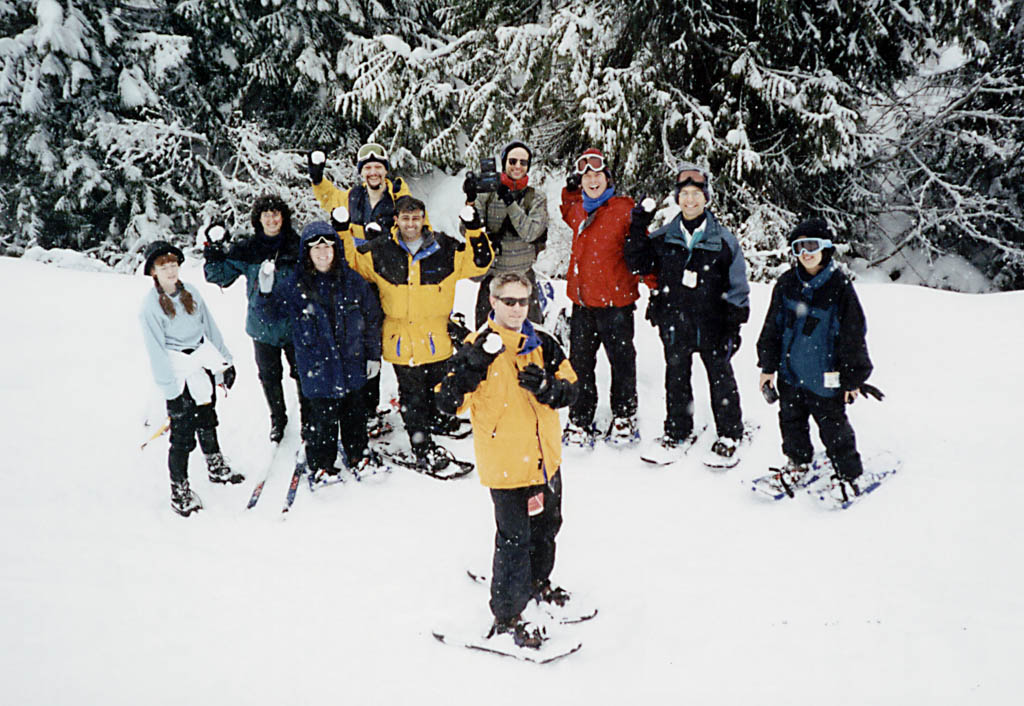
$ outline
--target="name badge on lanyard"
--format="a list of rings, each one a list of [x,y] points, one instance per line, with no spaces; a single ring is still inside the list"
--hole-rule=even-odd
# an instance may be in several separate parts
[[[684,270],[682,281],[682,283],[685,287],[692,288],[696,288],[698,280],[697,272],[692,270]]]

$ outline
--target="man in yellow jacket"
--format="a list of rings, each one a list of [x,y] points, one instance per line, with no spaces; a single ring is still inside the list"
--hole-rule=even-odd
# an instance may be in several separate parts
[[[459,214],[465,227],[465,244],[441,232],[434,232],[425,221],[425,204],[410,196],[402,196],[395,203],[395,224],[390,233],[356,245],[365,232],[362,226],[351,223],[346,208],[337,208],[332,213],[332,220],[343,241],[346,258],[350,266],[364,278],[378,287],[384,318],[382,327],[383,359],[393,364],[398,384],[402,415],[418,464],[427,469],[440,470],[449,464],[451,455],[432,441],[431,430],[444,430],[448,420],[440,419],[434,400],[434,388],[443,378],[454,348],[448,333],[448,324],[454,301],[456,280],[482,275],[487,271],[493,258],[493,250],[474,208],[467,207]]]
[[[493,311],[484,327],[467,337],[466,344],[453,359],[447,375],[439,387],[437,403],[442,412],[451,413],[469,408],[472,425],[477,467],[482,484],[490,489],[497,524],[490,605],[495,621],[490,636],[509,633],[518,646],[539,647],[543,637],[520,616],[531,599],[563,606],[570,594],[549,583],[555,557],[555,538],[561,525],[561,426],[557,409],[571,404],[577,393],[576,374],[554,337],[535,328],[527,319],[532,284],[522,273],[498,274],[490,283],[490,301]]]

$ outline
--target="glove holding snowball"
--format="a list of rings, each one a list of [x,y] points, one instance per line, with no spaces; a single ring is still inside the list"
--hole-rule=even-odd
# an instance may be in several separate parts
[[[307,155],[307,164],[309,176],[313,185],[320,184],[323,179],[323,174],[326,160],[326,156],[324,152],[320,150],[312,150]]]
[[[504,349],[504,345],[499,334],[492,329],[477,337],[467,354],[468,366],[479,371],[486,371],[495,359]]]

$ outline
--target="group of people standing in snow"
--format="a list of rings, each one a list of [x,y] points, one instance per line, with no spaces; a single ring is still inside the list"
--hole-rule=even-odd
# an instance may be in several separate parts
[[[744,430],[739,392],[732,364],[750,308],[744,257],[738,240],[707,207],[713,201],[712,174],[694,162],[677,165],[672,191],[679,215],[651,232],[655,203],[618,194],[610,167],[599,149],[586,149],[574,163],[561,194],[561,216],[573,233],[566,288],[570,301],[568,356],[556,338],[536,326],[544,322],[533,267],[548,235],[546,195],[528,182],[533,150],[516,140],[501,150],[499,180],[485,185],[473,174],[463,184],[467,204],[460,213],[462,241],[432,229],[423,203],[401,178],[391,178],[387,151],[373,142],[357,152],[360,185],[343,191],[324,177],[326,155],[314,150],[307,158],[313,194],[330,218],[308,224],[297,236],[287,204],[274,195],[258,197],[252,211],[253,236],[224,248],[217,225],[202,229],[206,280],[224,287],[245,276],[248,302],[246,323],[270,415],[270,440],[281,441],[288,419],[283,388],[283,357],[297,383],[303,443],[311,474],[333,476],[339,434],[349,468],[365,470],[383,463],[367,439],[388,432],[387,418],[379,413],[381,360],[394,365],[401,411],[415,463],[428,472],[443,469],[453,457],[432,437],[459,432],[459,411],[469,411],[480,480],[491,489],[497,527],[491,596],[496,634],[510,634],[518,645],[538,646],[542,637],[519,617],[530,600],[562,605],[569,594],[550,583],[556,535],[561,523],[562,445],[593,447],[597,440],[626,447],[639,443],[634,315],[642,281],[651,289],[646,317],[657,328],[664,349],[666,410],[663,432],[644,453],[658,460],[681,454],[695,439],[691,366],[696,353],[707,371],[716,435],[705,462],[725,467],[736,464]],[[757,346],[763,393],[781,398],[779,417],[788,474],[805,473],[813,455],[808,420],[813,416],[841,481],[854,485],[862,469],[844,404],[855,398],[871,371],[863,312],[850,282],[831,259],[836,249],[827,223],[814,219],[797,225],[789,238],[796,265],[777,282]],[[170,415],[172,506],[183,515],[202,506],[188,485],[187,459],[198,438],[215,482],[240,482],[243,476],[229,469],[217,444],[214,383],[233,384],[231,356],[197,289],[177,279],[183,252],[162,240],[147,248],[144,270],[155,282],[141,312],[147,348]],[[473,331],[453,341],[449,334],[457,279],[479,280]],[[603,345],[610,364],[612,421],[606,429],[597,429],[596,356]],[[563,431],[556,409],[569,407],[569,422]]]

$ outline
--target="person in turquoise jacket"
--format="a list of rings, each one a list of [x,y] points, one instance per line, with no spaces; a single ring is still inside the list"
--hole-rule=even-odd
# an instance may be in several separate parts
[[[274,444],[281,441],[288,420],[282,383],[283,374],[282,353],[288,362],[292,378],[298,382],[290,319],[281,312],[282,283],[294,276],[299,260],[299,238],[291,224],[291,211],[281,198],[272,193],[256,198],[251,215],[254,236],[235,242],[228,250],[215,236],[215,225],[205,229],[204,266],[204,275],[208,282],[224,287],[230,286],[241,276],[245,276],[248,304],[245,328],[253,343],[259,378],[270,410],[270,439]],[[305,399],[298,385],[301,418],[305,421]]]

